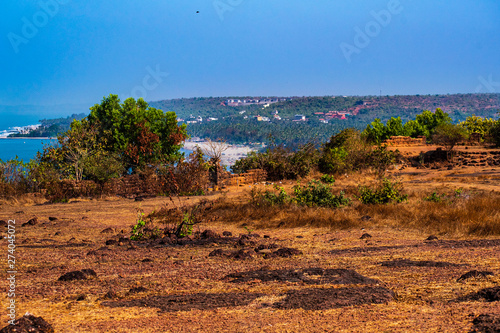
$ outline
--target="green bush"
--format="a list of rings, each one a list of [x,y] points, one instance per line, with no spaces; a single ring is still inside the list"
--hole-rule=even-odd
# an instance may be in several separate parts
[[[136,223],[132,228],[130,239],[136,241],[159,238],[161,236],[161,232],[158,227],[153,227],[153,223],[151,219],[146,220],[144,217],[144,214],[141,210],[138,214],[138,219]]]
[[[318,162],[319,171],[329,174],[336,174],[359,169],[366,167],[366,159],[371,151],[371,146],[367,144],[363,138],[361,138],[360,132],[354,129],[345,129],[336,135],[332,136],[329,141],[323,147],[321,155]]]
[[[335,181],[334,177],[331,175],[325,174],[321,176],[320,179],[323,183],[329,184],[333,184]]]
[[[279,186],[275,185],[275,190],[279,191],[277,193],[267,190],[262,193],[252,193],[253,202],[258,204],[262,203],[268,205],[280,205],[293,204],[310,207],[315,206],[331,208],[336,208],[350,204],[350,199],[345,197],[343,191],[338,195],[333,194],[330,186],[323,184],[318,181],[312,181],[305,185],[297,185],[293,187],[294,196],[288,195],[284,188]]]
[[[397,182],[392,182],[388,179],[384,178],[377,188],[373,189],[367,187],[361,186],[358,190],[359,194],[358,199],[364,204],[386,204],[394,202],[399,203],[407,200],[408,196],[406,194],[402,194],[402,185]]]
[[[293,201],[291,197],[287,194],[283,187],[281,187],[275,184],[274,188],[278,191],[278,195],[268,190],[265,191],[262,195],[261,199],[266,203],[270,205],[280,205],[287,204]]]
[[[346,205],[350,204],[350,199],[344,197],[344,193],[342,192],[337,196],[332,193],[330,186],[323,184],[318,181],[310,181],[307,185],[303,186],[298,185],[294,186],[294,192],[295,196],[294,200],[297,204],[301,205],[310,206],[316,206],[333,208],[337,208]]]
[[[252,152],[246,157],[235,162],[231,169],[235,173],[243,173],[253,169],[264,169],[267,173],[268,180],[298,179],[296,178],[307,176],[312,169],[316,166],[318,158],[318,151],[312,142],[299,147],[296,151],[282,145],[278,146],[273,146],[264,152]]]

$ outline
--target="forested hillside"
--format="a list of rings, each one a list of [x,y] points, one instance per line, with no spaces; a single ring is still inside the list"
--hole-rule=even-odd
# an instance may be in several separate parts
[[[392,117],[399,117],[404,121],[412,119],[424,110],[434,111],[437,107],[449,114],[455,124],[474,114],[479,116],[496,118],[500,108],[500,94],[456,94],[452,95],[379,96],[350,96],[294,97],[290,100],[271,104],[266,107],[262,105],[228,106],[228,99],[258,99],[262,97],[234,97],[177,99],[160,101],[149,103],[154,107],[175,112],[184,121],[194,121],[200,115],[204,121],[188,124],[188,133],[193,136],[206,137],[214,139],[221,137],[231,142],[239,143],[268,141],[271,136],[276,143],[301,143],[314,139],[324,142],[332,135],[347,127],[362,129],[376,118],[380,118],[384,123]],[[336,111],[345,114],[345,119],[333,118],[326,113]],[[307,121],[293,122],[296,114],[304,115]],[[268,117],[270,121],[257,121],[256,116]],[[207,123],[207,117],[218,118]],[[276,114],[282,119],[274,118]]]
[[[352,127],[362,130],[377,117],[384,123],[392,117],[400,117],[403,122],[412,119],[424,110],[434,111],[438,108],[449,114],[453,122],[457,123],[474,114],[478,116],[497,119],[500,108],[500,94],[456,94],[452,95],[379,96],[334,96],[312,97],[288,97],[286,101],[268,104],[251,104],[232,106],[229,100],[244,101],[252,100],[277,99],[277,97],[207,97],[175,99],[150,102],[149,106],[167,111],[174,111],[181,122],[187,123],[188,135],[212,139],[223,138],[232,143],[269,142],[271,138],[276,143],[285,143],[289,145],[304,143],[313,140],[324,142],[334,134],[345,128]],[[69,125],[74,116],[52,120],[42,120],[42,127],[27,135],[32,136],[54,136],[69,129]],[[305,115],[304,121],[295,121],[295,115]],[[78,115],[79,119],[84,115]],[[201,123],[198,117],[202,118]]]

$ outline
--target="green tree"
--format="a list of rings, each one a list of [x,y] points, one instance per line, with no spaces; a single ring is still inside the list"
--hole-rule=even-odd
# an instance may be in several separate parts
[[[367,155],[371,152],[371,148],[361,136],[360,132],[354,129],[345,129],[330,138],[330,141],[323,146],[322,153],[318,163],[319,170],[324,173],[332,174],[345,172],[347,171],[356,170],[363,166],[366,166],[365,160]]]
[[[490,129],[489,132],[489,136],[490,136],[493,143],[498,147],[500,147],[500,119],[496,121]]]
[[[453,156],[452,151],[456,144],[466,139],[467,137],[467,133],[465,129],[458,125],[444,123],[436,127],[432,139],[433,143],[445,146],[447,150],[448,159]]]
[[[469,135],[473,133],[479,133],[483,137],[488,134],[490,130],[495,124],[495,120],[491,118],[485,118],[473,115],[469,117],[467,117],[465,121],[459,123],[459,125],[466,130]]]
[[[162,163],[172,163],[178,160],[182,155],[179,150],[183,141],[187,138],[186,125],[178,126],[176,113],[164,111],[150,107],[141,97],[137,101],[130,97],[121,104],[117,95],[111,95],[103,99],[101,104],[97,104],[90,108],[91,112],[88,118],[88,125],[97,127],[99,141],[103,144],[104,150],[119,155],[126,169],[136,170],[149,164]]]
[[[375,144],[378,144],[384,140],[385,132],[385,126],[378,117],[374,121],[367,125],[367,126],[363,132],[363,137],[365,137],[367,141],[371,142]]]

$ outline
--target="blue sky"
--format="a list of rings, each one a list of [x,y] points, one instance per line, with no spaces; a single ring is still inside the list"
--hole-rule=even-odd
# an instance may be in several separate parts
[[[457,0],[453,1],[407,0],[313,0],[147,0],[143,1],[115,0],[99,1],[62,0],[18,1],[4,2],[0,6],[4,15],[0,25],[0,105],[94,104],[110,93],[117,93],[123,98],[131,96],[154,100],[184,97],[252,95],[258,96],[353,95],[383,95],[487,92],[500,92],[500,18],[500,0]]]

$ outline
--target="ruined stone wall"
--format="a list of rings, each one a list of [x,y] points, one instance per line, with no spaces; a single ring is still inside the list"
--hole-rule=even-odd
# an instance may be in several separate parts
[[[392,146],[417,146],[426,145],[426,137],[424,136],[420,136],[417,138],[413,138],[406,136],[391,136],[390,139],[384,141],[385,144]]]
[[[251,169],[247,173],[237,174],[232,174],[228,173],[223,176],[222,185],[225,186],[233,186],[248,185],[253,184],[267,180],[267,171],[260,169]]]

